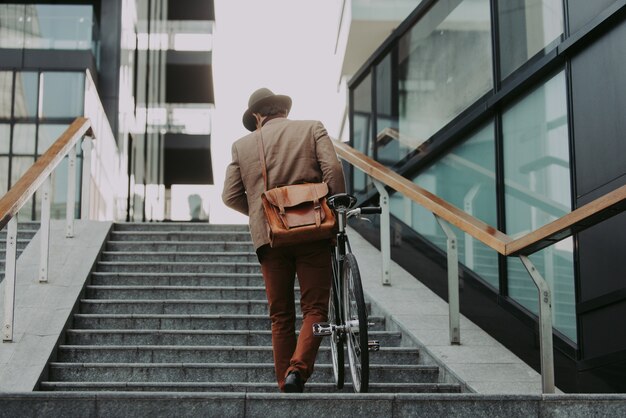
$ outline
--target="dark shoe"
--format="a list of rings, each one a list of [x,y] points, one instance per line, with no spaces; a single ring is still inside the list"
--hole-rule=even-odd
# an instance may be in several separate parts
[[[291,371],[285,379],[284,388],[285,393],[302,393],[304,388],[304,384],[301,377],[299,372],[295,371]]]

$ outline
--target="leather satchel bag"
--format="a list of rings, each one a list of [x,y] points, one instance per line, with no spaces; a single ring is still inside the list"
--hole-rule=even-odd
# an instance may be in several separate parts
[[[304,183],[279,187],[268,190],[267,171],[264,148],[261,130],[259,130],[258,147],[265,187],[265,191],[261,197],[263,207],[269,230],[270,246],[274,248],[332,238],[337,230],[334,212],[329,207],[326,201],[326,197],[329,191],[326,183]]]

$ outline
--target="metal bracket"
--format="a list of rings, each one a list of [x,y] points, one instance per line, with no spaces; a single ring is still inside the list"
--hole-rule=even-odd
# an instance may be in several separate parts
[[[450,339],[450,344],[460,344],[460,317],[458,263],[458,247],[456,234],[454,232],[446,222],[436,215],[434,215],[437,221],[447,237],[447,260],[448,282],[449,325]]]
[[[531,277],[538,290],[539,308],[539,325],[540,337],[541,367],[542,385],[543,393],[555,393],[554,357],[553,351],[552,317],[551,296],[551,292],[548,284],[538,271],[537,269],[527,256],[520,255],[519,258]]]

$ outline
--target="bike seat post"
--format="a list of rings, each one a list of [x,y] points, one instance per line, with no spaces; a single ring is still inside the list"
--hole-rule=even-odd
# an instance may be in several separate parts
[[[344,233],[347,221],[347,208],[345,207],[340,207],[336,209],[338,225],[338,229],[339,233]]]

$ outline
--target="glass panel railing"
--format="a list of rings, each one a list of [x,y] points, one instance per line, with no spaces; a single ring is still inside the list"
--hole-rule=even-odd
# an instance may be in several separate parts
[[[419,174],[413,181],[418,185],[473,216],[490,225],[497,225],[495,166],[495,139],[493,123],[490,123]],[[475,272],[495,289],[499,289],[498,274],[498,257],[495,251],[457,228],[452,227],[458,239],[459,261]],[[431,213],[426,209],[399,194],[392,194],[391,199],[391,212],[410,226],[421,235],[446,252],[446,236]]]
[[[512,236],[519,236],[535,230],[571,212],[571,193],[569,143],[565,74],[563,70],[504,111],[502,118],[504,167],[505,181],[505,204],[507,233]],[[535,254],[530,257],[551,288],[554,296],[553,303],[554,327],[576,342],[573,245],[571,240],[564,240]],[[535,314],[539,312],[535,286],[519,261],[510,259],[508,266],[508,295]]]

